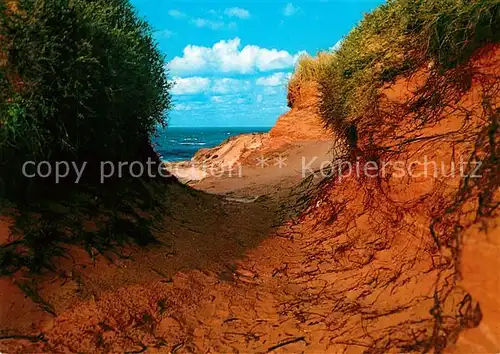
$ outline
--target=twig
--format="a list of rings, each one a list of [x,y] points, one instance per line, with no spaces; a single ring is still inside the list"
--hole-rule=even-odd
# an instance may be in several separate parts
[[[288,340],[287,340],[271,347],[269,349],[268,347],[267,353],[271,352],[281,347],[291,344],[301,341],[304,341],[305,343],[305,337],[303,336],[292,339]]]
[[[22,340],[23,339],[30,340],[31,342],[35,342],[40,341],[47,342],[47,341],[44,337],[44,333],[40,333],[40,334],[36,336],[24,335],[12,335],[0,336],[0,340],[18,339]]]

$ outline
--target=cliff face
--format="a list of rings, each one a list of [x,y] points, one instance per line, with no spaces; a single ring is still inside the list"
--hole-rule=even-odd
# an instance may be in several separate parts
[[[359,343],[368,351],[427,351],[431,348],[467,353],[499,352],[500,348],[500,301],[498,297],[500,254],[498,154],[500,98],[500,47],[490,45],[479,51],[468,64],[441,74],[425,67],[410,77],[401,77],[393,84],[381,90],[380,101],[373,103],[375,113],[359,123],[359,162],[362,167],[370,160],[385,167],[384,175],[374,177],[362,172],[358,177],[355,172],[325,184],[315,204],[303,218],[302,227],[319,230],[305,236],[305,243],[309,245],[309,266],[316,273],[309,281],[324,281],[326,288],[321,285],[304,285],[301,293],[318,293],[314,300],[325,308],[334,309],[334,314],[322,313],[332,321],[334,342]],[[307,313],[307,305],[301,305],[295,311]],[[313,315],[306,315],[305,320],[312,320]]]
[[[305,140],[333,140],[333,132],[325,127],[318,110],[320,97],[318,88],[316,82],[308,82],[303,84],[293,93],[293,98],[290,97],[292,94],[289,93],[289,100],[291,105],[291,110],[280,117],[269,133],[272,138],[280,139],[281,137],[290,141]]]
[[[165,167],[182,180],[200,180],[209,175],[204,171],[208,169],[212,170],[229,171],[234,165],[255,165],[259,158],[263,157],[267,158],[286,153],[298,144],[307,144],[311,142],[334,141],[333,131],[325,128],[318,111],[319,94],[317,84],[312,81],[303,85],[297,93],[290,111],[280,116],[273,128],[267,133],[244,134],[230,138],[213,148],[200,149],[195,155],[191,162],[170,163]]]
[[[300,219],[283,226],[278,233],[283,239],[272,239],[249,253],[235,273],[249,274],[250,284],[238,290],[225,288],[225,295],[233,305],[246,304],[252,311],[239,307],[236,321],[210,338],[202,349],[236,347],[243,352],[264,350],[266,341],[277,342],[284,327],[290,337],[304,339],[288,347],[291,351],[322,352],[426,352],[491,353],[500,351],[500,302],[499,298],[500,238],[498,159],[500,96],[500,46],[490,45],[477,52],[469,63],[443,73],[434,71],[432,65],[425,66],[409,77],[400,77],[380,90],[379,101],[373,103],[373,114],[360,121],[357,158],[361,173],[352,165],[322,183],[320,190],[302,194],[300,199],[309,201],[310,206]],[[303,139],[309,132],[300,128],[309,126],[315,132],[309,137],[320,138],[320,124],[303,122],[315,122],[317,95],[298,96],[293,92],[291,111],[280,118],[269,134],[259,142],[254,151],[266,151],[273,139]],[[226,333],[251,333],[256,323],[260,323],[256,340],[247,345],[227,337]],[[368,162],[377,164],[379,169],[375,175],[362,171]],[[270,319],[261,323],[261,316]]]
[[[252,158],[261,155],[266,155],[285,150],[288,145],[303,141],[330,141],[334,138],[332,130],[325,128],[318,111],[319,93],[316,82],[308,82],[301,87],[294,100],[290,111],[280,116],[272,129],[266,134],[245,134],[231,138],[225,141],[218,146],[211,149],[202,149],[195,155],[194,160],[197,162],[220,163],[228,166],[237,162],[243,163],[251,161]]]

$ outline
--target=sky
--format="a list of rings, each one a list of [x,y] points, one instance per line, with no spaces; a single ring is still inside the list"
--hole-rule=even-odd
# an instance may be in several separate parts
[[[140,15],[152,25],[160,49],[166,56],[168,77],[176,83],[171,91],[174,107],[168,114],[170,127],[271,127],[282,113],[287,112],[286,91],[287,82],[299,57],[305,53],[313,55],[320,51],[332,48],[362,19],[363,14],[376,8],[384,0],[364,0],[270,1],[258,0],[222,1],[188,0],[180,1],[158,0],[131,0]]]

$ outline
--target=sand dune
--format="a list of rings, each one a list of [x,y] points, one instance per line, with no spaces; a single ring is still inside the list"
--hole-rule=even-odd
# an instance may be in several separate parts
[[[466,352],[498,352],[500,343],[498,281],[500,246],[497,211],[488,216],[477,214],[480,189],[472,189],[465,202],[453,209],[461,179],[433,175],[397,177],[393,172],[380,179],[352,175],[341,178],[304,177],[299,168],[303,158],[321,157],[320,161],[337,157],[331,150],[333,138],[311,123],[311,106],[296,100],[297,107],[281,118],[270,134],[235,137],[215,148],[198,152],[195,162],[226,168],[239,164],[245,169],[242,176],[205,176],[188,194],[184,185],[170,185],[170,210],[157,234],[160,244],[146,248],[126,246],[117,257],[89,259],[85,253],[74,248],[71,259],[61,259],[59,272],[66,277],[44,274],[34,278],[40,298],[37,305],[12,286],[24,280],[18,277],[8,281],[9,296],[2,296],[2,352],[57,352],[262,353],[266,352],[349,353],[424,352],[428,350]],[[387,147],[382,158],[388,161],[419,159],[428,156],[447,164],[477,147],[475,138],[484,127],[481,84],[485,79],[498,89],[500,69],[500,50],[498,46],[479,52],[471,64],[474,72],[470,89],[427,126],[413,126],[411,112],[389,111],[414,95],[418,88],[432,83],[432,73],[424,68],[411,78],[401,78],[381,92],[381,103],[386,109],[380,118],[396,132],[403,132],[399,140],[381,129],[359,139],[360,152],[374,143]],[[294,125],[317,135],[288,135]],[[264,168],[255,165],[259,156],[275,163]],[[50,305],[54,316],[40,310],[41,299]],[[274,160],[285,153],[287,165],[279,167]],[[397,156],[389,147],[401,146]],[[498,110],[498,94],[493,103]]]

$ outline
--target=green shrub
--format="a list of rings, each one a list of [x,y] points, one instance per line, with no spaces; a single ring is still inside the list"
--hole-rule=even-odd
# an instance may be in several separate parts
[[[141,159],[140,152],[143,146],[149,144],[149,139],[158,124],[164,124],[166,111],[170,106],[169,84],[164,67],[164,59],[152,38],[152,31],[148,24],[139,18],[127,0],[19,0],[15,12],[6,8],[3,1],[0,12],[0,196],[18,197],[26,193],[31,182],[21,176],[21,166],[25,161],[56,160],[102,161],[135,160]]]

